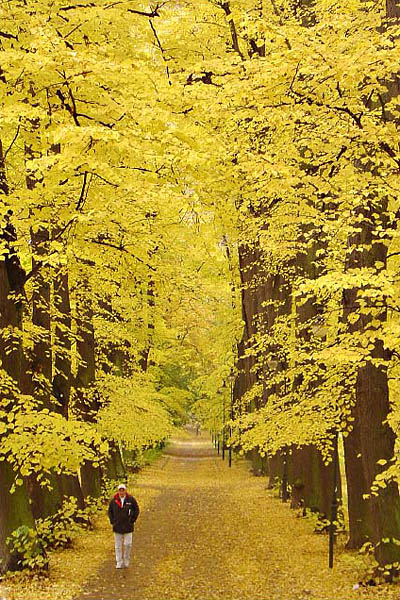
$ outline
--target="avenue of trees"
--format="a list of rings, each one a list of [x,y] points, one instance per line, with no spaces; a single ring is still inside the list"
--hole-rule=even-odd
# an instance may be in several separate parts
[[[193,410],[209,429],[258,463],[265,456],[271,482],[285,480],[291,491],[291,502],[329,519],[334,492],[339,500],[345,477],[348,501],[349,549],[371,545],[378,566],[389,576],[400,568],[400,466],[397,456],[400,321],[399,266],[399,85],[397,71],[400,8],[395,0],[232,0],[168,1],[163,3],[55,0],[29,0],[4,5],[0,35],[1,130],[0,135],[1,252],[0,273],[1,364],[0,445],[0,571],[21,565],[21,553],[10,543],[59,510],[69,496],[81,510],[90,498],[99,498],[104,481],[124,476],[124,465],[144,448],[161,443]],[[343,440],[345,472],[337,473],[338,440]],[[230,371],[235,375],[232,400],[228,398]],[[221,398],[231,404],[223,421]]]

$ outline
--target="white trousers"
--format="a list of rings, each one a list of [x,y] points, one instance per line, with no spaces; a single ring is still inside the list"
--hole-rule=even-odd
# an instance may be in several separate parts
[[[132,532],[124,534],[116,533],[114,532],[116,563],[117,568],[128,567],[129,565],[131,552],[132,542]]]

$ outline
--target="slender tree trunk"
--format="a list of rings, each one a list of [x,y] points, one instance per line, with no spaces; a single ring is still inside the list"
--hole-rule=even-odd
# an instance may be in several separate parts
[[[68,267],[66,264],[57,266],[53,284],[54,288],[55,329],[54,338],[54,344],[55,348],[54,357],[54,375],[52,385],[53,396],[55,397],[58,403],[55,407],[56,411],[61,413],[67,420],[69,415],[69,410],[71,391],[72,374],[71,365],[71,313],[68,272]],[[66,474],[64,473],[59,476],[59,481],[62,497],[68,497],[72,496],[76,498],[78,509],[84,509],[84,500],[78,476],[77,474]],[[58,232],[57,228],[54,233]]]
[[[257,368],[257,358],[252,355],[246,355],[246,351],[252,343],[252,338],[257,332],[258,320],[257,322],[258,310],[258,305],[260,298],[255,281],[259,267],[258,261],[259,257],[258,253],[243,245],[239,247],[239,265],[242,290],[241,288],[242,314],[244,323],[244,327],[241,341],[238,345],[238,350],[239,354],[237,363],[238,377],[234,387],[234,401],[236,405],[241,405],[242,412],[251,412],[259,408],[264,400],[263,398],[255,398],[249,405],[244,406],[241,399],[244,394],[252,388],[259,378],[259,368]],[[247,454],[247,458],[251,461],[253,471],[258,473],[261,469],[261,462],[258,450],[254,449]]]
[[[48,268],[40,265],[48,256],[50,239],[48,227],[39,226],[31,228],[31,244],[33,256],[32,263],[32,269],[37,270],[33,279],[32,306],[32,323],[40,329],[39,333],[35,335],[33,352],[34,358],[32,366],[33,390],[35,397],[39,398],[45,408],[52,408],[51,395],[52,362],[51,339],[50,299],[51,293],[50,273]]]
[[[76,296],[77,349],[79,360],[76,378],[76,408],[82,419],[87,422],[94,422],[99,405],[95,383],[96,376],[95,369],[95,341],[93,321],[93,307],[90,287],[88,278],[82,268],[82,273]],[[89,496],[96,498],[101,496],[101,469],[94,466],[90,461],[85,461],[80,468],[82,492],[85,498]]]
[[[308,508],[317,513],[324,519],[329,518],[332,501],[334,480],[335,476],[333,459],[329,464],[325,464],[317,447],[311,445],[293,449],[291,475],[293,479],[293,487],[292,506],[301,506]],[[312,324],[316,319],[321,317],[321,310],[315,298],[309,298],[306,302],[296,305],[296,333],[299,345],[309,345],[313,344]],[[323,271],[323,265],[318,264],[318,252],[324,245],[322,233],[317,230],[314,234],[315,242],[306,244],[305,237],[301,240],[305,248],[303,253],[298,256],[296,267],[298,273],[307,279],[316,279]],[[294,381],[294,386],[302,393],[303,380]],[[313,389],[308,387],[303,393],[313,393]],[[336,473],[336,481],[340,481],[340,473]],[[318,385],[318,380],[312,384],[315,390]],[[341,490],[340,482],[337,488]]]
[[[14,255],[13,259],[7,258],[0,263],[0,330],[3,338],[0,345],[0,358],[1,362],[0,375],[0,387],[6,386],[1,394],[4,402],[6,397],[6,390],[9,388],[6,377],[11,377],[16,387],[19,382],[22,358],[22,350],[19,332],[21,328],[21,308],[18,301],[9,296],[14,293],[20,294],[21,290],[17,282],[22,280],[22,273]],[[10,494],[10,489],[15,482],[16,476],[12,466],[3,458],[0,463],[0,573],[18,568],[18,554],[12,553],[6,542],[11,533],[19,527],[25,526],[35,529],[33,517],[26,485],[17,486],[14,494]],[[1,236],[4,241],[4,222],[1,227]],[[13,399],[11,397],[9,401],[12,406]]]
[[[105,373],[112,373],[117,376],[122,377],[129,371],[127,348],[127,344],[108,339],[102,348],[97,348],[97,354],[101,356],[100,368]],[[109,440],[110,450],[110,454],[105,463],[104,475],[111,480],[124,479],[126,474],[124,465],[118,441]],[[99,307],[104,320],[110,322],[122,322],[122,318],[113,308],[112,300],[111,296],[107,296],[99,300]]]
[[[146,344],[141,357],[139,363],[143,371],[147,371],[149,364],[149,357],[153,343],[154,329],[154,320],[155,298],[155,283],[152,274],[149,274],[148,282],[147,287],[147,311],[148,315],[147,320],[147,330],[148,332]]]
[[[34,274],[32,278],[33,285],[32,296],[32,323],[39,329],[35,332],[32,364],[30,369],[32,378],[32,391],[35,396],[40,399],[43,406],[50,409],[52,366],[50,301],[51,289],[51,281],[49,268],[44,264],[49,252],[50,236],[49,225],[43,223],[40,217],[40,208],[36,214],[30,212],[31,219],[35,219],[40,222],[31,226],[32,271]],[[36,142],[35,133],[39,126],[38,121],[33,121],[31,125],[32,129],[31,133],[32,137],[31,143],[25,145],[25,156],[28,161],[35,158],[40,154],[33,148]],[[26,185],[28,190],[33,191],[39,183],[34,174],[28,173],[26,177]]]
[[[269,457],[268,461],[269,475],[269,483],[268,487],[272,489],[276,484],[277,482],[282,480],[283,472],[283,466],[282,453],[278,452],[273,455]]]
[[[59,266],[55,274],[54,283],[55,330],[54,341],[55,350],[54,355],[54,375],[52,384],[53,394],[58,402],[58,411],[68,419],[69,413],[69,406],[71,391],[72,374],[71,363],[71,312],[69,286],[68,271],[68,267],[66,266]]]

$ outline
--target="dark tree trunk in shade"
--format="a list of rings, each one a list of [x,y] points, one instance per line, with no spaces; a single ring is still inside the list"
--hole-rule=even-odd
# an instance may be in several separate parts
[[[9,251],[0,262],[0,386],[3,379],[4,384],[9,376],[18,390],[21,380],[22,360],[23,352],[20,337],[22,326],[22,307],[24,292],[23,286],[25,274],[21,267],[13,246],[16,239],[16,233],[9,220],[9,215],[0,224],[0,238],[4,242]],[[34,521],[25,482],[22,486],[17,486],[14,494],[10,495],[10,489],[15,481],[16,475],[11,465],[3,459],[0,464],[0,574],[18,568],[18,556],[12,552],[6,541],[13,531],[22,525],[34,529]],[[2,147],[0,139],[0,202],[4,204],[8,192]],[[6,393],[2,391],[3,403],[7,397]],[[9,400],[11,408],[14,400],[11,395]]]
[[[291,473],[292,498],[291,503],[292,508],[307,508],[318,514],[324,519],[329,519],[330,515],[333,493],[334,478],[333,477],[333,462],[329,463],[329,469],[324,465],[321,454],[318,449],[312,446],[305,446],[305,447],[292,449],[291,458],[291,465],[290,469]],[[340,474],[338,469],[336,481],[340,481]],[[339,499],[342,494],[338,493]]]
[[[361,457],[361,446],[360,429],[358,419],[355,418],[352,429],[344,439],[345,468],[347,485],[349,528],[349,538],[346,545],[347,549],[358,549],[362,547],[364,543],[372,539],[372,525],[370,517],[369,505],[368,500],[364,499],[363,495],[368,493],[369,489],[362,464]]]
[[[33,380],[33,390],[35,397],[40,398],[44,407],[52,409],[51,394],[52,364],[50,303],[51,289],[50,273],[48,268],[40,265],[46,260],[49,250],[49,231],[47,227],[40,226],[36,229],[32,227],[31,234],[31,244],[33,256],[32,263],[32,270],[38,269],[33,278],[32,307],[32,323],[40,329],[40,336],[35,336],[33,354],[32,374]]]
[[[154,318],[155,296],[155,282],[152,274],[149,274],[147,288],[148,321],[147,326],[147,338],[144,350],[143,350],[141,359],[139,361],[140,366],[143,371],[147,371],[149,364],[149,357],[152,347],[153,343],[154,329]]]
[[[130,371],[129,356],[129,343],[127,342],[108,340],[108,343],[98,353],[102,358],[100,368],[106,373],[112,373],[116,376],[122,377],[128,376]],[[124,480],[126,473],[118,441],[109,440],[110,454],[105,462],[103,475],[111,480]],[[108,295],[103,298],[98,300],[99,309],[104,320],[115,323],[122,322],[122,318],[113,307],[112,298]]]
[[[126,476],[126,472],[119,447],[115,442],[110,442],[110,455],[106,462],[105,469],[105,473],[108,478],[114,480],[119,480],[123,481]]]
[[[27,373],[24,378],[24,392],[33,395],[40,403],[41,407],[51,411],[55,409],[51,393],[52,383],[51,318],[50,314],[51,280],[49,267],[44,264],[49,252],[50,237],[49,225],[44,225],[40,221],[40,213],[33,215],[40,222],[31,227],[32,271],[32,322],[39,330],[35,332],[33,354],[31,359],[26,366]],[[29,492],[32,504],[32,510],[35,518],[45,518],[57,512],[62,507],[62,496],[58,476],[50,472],[47,476],[52,489],[41,486],[35,474],[30,476],[28,482]],[[34,176],[27,174],[26,179],[27,189],[33,191],[39,182]],[[28,160],[37,157],[32,146],[25,146],[25,155]],[[34,121],[31,128],[36,129],[38,124]]]
[[[373,496],[367,501],[368,511],[365,510],[365,501],[361,496],[368,492],[376,477],[385,468],[377,464],[380,459],[390,461],[394,455],[395,435],[386,420],[390,411],[387,366],[388,354],[378,336],[371,341],[372,347],[368,356],[364,358],[358,367],[353,412],[357,424],[345,444],[346,460],[346,469],[351,487],[349,496],[350,540],[353,545],[360,543],[369,532],[375,548],[375,556],[380,565],[390,564],[400,560],[400,547],[392,542],[382,543],[382,539],[400,539],[400,504],[398,487],[394,482],[379,490],[379,496]],[[356,210],[359,231],[349,238],[350,251],[347,260],[346,269],[369,268],[379,271],[387,266],[387,245],[373,233],[381,226],[388,230],[388,215],[386,201],[381,199],[379,207],[376,202],[366,202]],[[375,323],[384,323],[387,318],[387,312],[383,298],[377,307],[374,297],[368,301],[368,314],[362,313],[359,304],[359,298],[363,291],[357,288],[343,290],[343,319],[349,332],[359,334],[376,328]],[[360,317],[353,324],[349,318],[355,312]],[[359,475],[360,466],[363,471],[363,477]],[[357,491],[356,481],[361,486]],[[363,245],[364,251],[358,251]],[[362,456],[359,460],[356,452]]]
[[[268,487],[272,489],[277,484],[282,481],[283,473],[283,466],[282,453],[278,451],[278,452],[274,454],[268,458],[269,479],[269,483]]]
[[[68,269],[66,265],[59,265],[56,269],[53,285],[54,310],[55,314],[54,349],[54,374],[52,384],[53,395],[56,401],[55,410],[68,419],[70,402],[72,377],[71,364],[71,314]],[[64,474],[59,475],[59,484],[62,498],[72,496],[76,499],[79,510],[84,508],[84,500],[79,480],[78,474]],[[56,228],[54,235],[59,232]]]
[[[355,419],[354,426],[344,444],[349,493],[348,497],[350,532],[349,547],[359,547],[368,536],[375,547],[375,556],[379,564],[383,566],[400,560],[400,547],[390,540],[400,538],[400,503],[398,487],[394,482],[379,490],[379,495],[364,501],[363,494],[369,493],[371,485],[378,474],[385,468],[377,464],[380,459],[390,461],[394,454],[395,436],[387,421],[390,409],[387,367],[389,356],[383,345],[378,336],[371,338],[372,347],[368,355],[360,364],[357,370],[356,388],[352,412]],[[390,223],[386,198],[367,197],[353,212],[357,228],[356,232],[349,237],[348,243],[349,251],[346,260],[346,269],[352,270],[366,268],[373,270],[378,274],[387,268],[387,245],[376,232],[380,227],[386,232],[397,225]],[[343,319],[349,333],[362,334],[368,329],[372,332],[387,320],[386,298],[382,297],[378,306],[374,298],[366,299],[368,314],[363,314],[358,302],[365,288],[346,289],[343,293]],[[385,103],[399,95],[398,76],[386,83],[387,92],[381,95],[382,111],[386,120],[392,120],[391,111],[384,108]],[[383,24],[382,31],[386,30],[400,20],[400,3],[396,0],[386,0],[386,17],[391,20]],[[353,324],[349,318],[356,312],[360,317]],[[383,538],[390,541],[382,543]],[[366,167],[360,166],[360,171]]]
[[[54,355],[54,375],[52,384],[53,390],[53,394],[57,401],[57,408],[67,419],[69,415],[69,406],[71,391],[72,376],[71,363],[71,312],[69,288],[68,273],[67,267],[60,266],[57,270],[54,280],[54,287],[55,327],[54,344],[55,348]]]
[[[51,388],[52,366],[51,339],[51,326],[50,307],[51,285],[50,269],[45,263],[49,253],[50,237],[50,225],[42,223],[40,208],[35,211],[30,210],[30,217],[33,222],[30,231],[31,238],[30,242],[32,254],[32,322],[39,330],[39,335],[35,333],[33,355],[29,371],[32,377],[31,390],[35,396],[41,400],[42,405],[46,408],[51,409]],[[28,161],[37,158],[40,154],[32,143],[25,145],[25,156]],[[26,186],[29,191],[33,191],[40,182],[33,173],[26,173]],[[32,134],[38,129],[40,125],[38,119],[31,121]]]
[[[291,290],[284,276],[279,273],[269,273],[265,271],[266,258],[258,247],[250,249],[242,244],[239,248],[239,265],[242,288],[242,311],[244,326],[242,339],[238,347],[238,360],[237,365],[238,375],[234,388],[234,400],[236,404],[240,403],[240,398],[257,383],[262,383],[262,395],[254,400],[251,406],[245,408],[250,412],[268,404],[271,395],[285,395],[287,385],[271,383],[271,377],[284,372],[287,367],[284,349],[276,343],[270,345],[257,354],[246,355],[246,351],[251,345],[256,335],[264,335],[269,336],[273,334],[273,328],[277,318],[291,314]],[[253,470],[269,472],[271,482],[277,478],[282,481],[282,463],[279,453],[271,457],[261,465],[261,458],[258,451],[254,450],[249,456],[253,465]],[[268,366],[268,359],[273,359],[278,365],[272,369]],[[281,382],[286,381],[285,374],[281,374]],[[268,452],[268,448],[261,449]]]
[[[261,476],[268,475],[268,468],[269,470],[268,460],[266,456],[261,456],[259,449],[251,449],[246,455],[247,460],[251,461],[252,467],[252,471],[254,475]]]
[[[22,348],[19,339],[19,331],[21,327],[21,309],[17,302],[10,297],[10,293],[18,293],[22,291],[11,282],[15,277],[15,283],[21,278],[21,272],[15,256],[12,260],[7,259],[0,263],[0,327],[1,333],[8,327],[6,340],[1,340],[0,347],[0,381],[7,376],[11,377],[17,387],[18,386],[22,359]],[[10,464],[4,460],[0,460],[0,573],[17,568],[18,555],[11,553],[6,541],[13,531],[22,526],[27,526],[34,529],[34,521],[26,485],[17,486],[15,492],[11,495],[10,490],[17,476]],[[4,240],[4,222],[0,227],[0,235]],[[10,334],[10,327],[14,328],[15,336]],[[10,409],[14,399],[10,398]],[[12,347],[12,352],[7,351]],[[2,393],[4,403],[5,397]]]
[[[255,278],[257,274],[259,254],[256,250],[251,250],[242,244],[239,248],[239,269],[242,287],[241,298],[244,327],[241,341],[238,345],[238,356],[237,365],[238,375],[233,390],[234,401],[235,407],[239,406],[242,412],[251,412],[260,407],[266,398],[258,397],[253,400],[250,405],[244,406],[241,399],[244,394],[251,389],[258,380],[263,375],[257,367],[257,358],[253,355],[246,355],[246,351],[251,343],[253,337],[257,332],[257,319],[259,312],[265,310],[259,306],[262,294],[255,284]],[[266,469],[266,462],[264,458],[261,466],[261,458],[258,449],[253,449],[247,456],[251,462],[253,471],[258,473]]]
[[[292,449],[291,460],[292,507],[301,506],[319,514],[324,520],[330,517],[333,494],[334,481],[338,482],[337,489],[341,496],[340,472],[335,473],[335,467],[333,459],[326,465],[317,447],[313,445],[308,445]],[[326,247],[322,231],[318,229],[311,229],[312,225],[304,227],[300,240],[304,247],[303,252],[299,253],[296,260],[296,272],[307,280],[312,280],[323,274],[324,266],[318,256]],[[324,308],[319,306],[316,297],[311,297],[305,302],[296,303],[296,336],[299,346],[306,344],[311,345],[314,343],[312,325],[318,319],[324,318]],[[313,385],[315,390],[319,383],[318,376],[314,383],[308,383],[305,392],[313,394]],[[301,389],[303,383],[302,378],[297,378],[294,382],[294,389]],[[308,240],[311,232],[312,239]],[[333,412],[336,407],[332,407]]]
[[[95,382],[96,377],[95,368],[95,341],[93,321],[93,307],[89,280],[82,267],[80,283],[77,288],[76,297],[77,349],[79,360],[75,382],[76,386],[76,408],[80,418],[87,422],[94,422],[96,414],[99,408],[99,404]],[[82,493],[85,498],[89,496],[96,498],[101,496],[101,469],[86,460],[80,468]],[[88,268],[93,265],[87,264]]]
[[[113,374],[122,377],[131,375],[132,366],[130,363],[130,349],[131,345],[129,340],[120,340],[116,341],[107,339],[107,342],[96,340],[96,352],[98,369],[102,371],[106,374]],[[112,297],[106,294],[104,297],[97,299],[99,314],[104,320],[113,323],[117,323],[124,324],[124,319],[114,308],[112,302]]]
[[[39,267],[34,277],[32,300],[32,323],[41,328],[40,339],[34,341],[33,357],[30,367],[31,381],[27,380],[27,384],[31,387],[30,392],[40,403],[43,408],[54,411],[56,407],[51,392],[52,361],[51,344],[50,297],[50,279],[48,271],[44,272],[42,267]],[[32,503],[32,510],[35,518],[45,518],[57,512],[62,507],[62,495],[60,487],[60,477],[54,473],[50,473],[48,477],[52,490],[42,487],[34,474],[29,477],[29,491]],[[49,241],[48,230],[42,228],[36,233],[31,233],[32,241],[32,249],[35,257],[32,262],[32,269],[38,268],[39,256],[45,258],[48,252],[48,245]]]

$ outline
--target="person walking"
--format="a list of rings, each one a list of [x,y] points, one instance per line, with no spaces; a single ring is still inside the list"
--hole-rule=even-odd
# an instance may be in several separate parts
[[[126,485],[122,483],[118,485],[118,491],[109,503],[108,514],[110,522],[113,528],[115,545],[116,567],[117,569],[129,567],[132,542],[132,534],[134,529],[134,525],[139,515],[139,507],[135,498],[127,493],[127,489]]]

